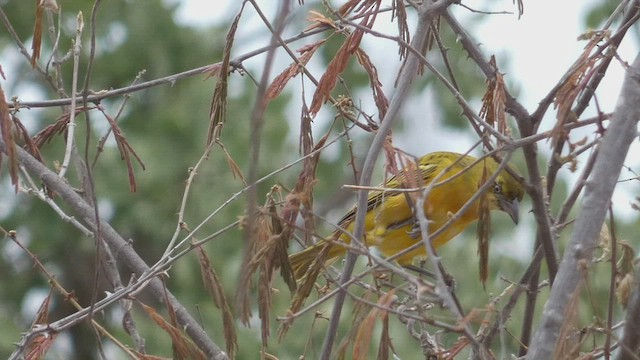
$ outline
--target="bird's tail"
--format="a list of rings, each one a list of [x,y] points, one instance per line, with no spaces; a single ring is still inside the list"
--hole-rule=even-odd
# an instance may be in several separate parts
[[[310,274],[315,272],[318,273],[335,261],[347,251],[344,247],[328,241],[321,241],[316,244],[301,251],[290,255],[289,259],[295,278],[299,281],[306,277]]]
[[[300,252],[290,255],[289,260],[298,285],[293,297],[291,305],[289,310],[294,314],[299,311],[314,287],[315,281],[320,273],[328,266],[346,252],[346,248],[331,241],[321,241],[316,244]],[[284,326],[283,330],[285,333],[289,326]]]

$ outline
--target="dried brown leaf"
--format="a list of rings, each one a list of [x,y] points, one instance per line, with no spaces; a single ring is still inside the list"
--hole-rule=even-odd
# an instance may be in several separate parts
[[[373,307],[370,311],[367,316],[358,327],[358,331],[354,341],[354,347],[352,357],[355,360],[359,360],[361,359],[366,360],[373,332],[376,318],[380,318],[384,320],[388,315],[388,311],[384,308],[390,308],[395,299],[395,289],[392,289],[381,297],[377,303],[380,307]]]
[[[621,254],[617,262],[616,267],[618,273],[624,274],[628,273],[633,272],[635,268],[634,265],[634,260],[636,257],[636,253],[634,249],[628,242],[624,240],[619,240],[618,245],[620,246],[620,250]]]
[[[53,332],[47,332],[32,339],[28,342],[25,353],[25,358],[30,360],[43,359],[55,340],[57,333]],[[48,323],[48,318],[49,308],[53,292],[53,288],[51,288],[49,294],[45,298],[37,311],[36,316],[32,324],[32,328],[38,325],[43,325]]]
[[[343,17],[352,12],[358,12],[356,16],[371,12],[373,8],[378,8],[380,4],[381,0],[350,0],[344,4],[338,9],[338,13]]]
[[[599,246],[602,251],[607,254],[611,252],[611,235],[608,227],[606,223],[603,223],[599,236]]]
[[[398,178],[399,179],[403,179],[401,170],[404,166],[405,160],[403,156],[404,154],[400,149],[396,148],[393,144],[391,136],[387,136],[383,144],[383,148],[385,156],[385,175],[389,174]],[[385,182],[389,179],[385,179]],[[410,163],[414,162],[408,161]],[[415,164],[412,165],[415,167]]]
[[[285,266],[289,266],[287,253],[288,241],[283,242],[282,235],[283,228],[276,207],[275,195],[279,193],[279,187],[274,186],[267,197],[267,202],[264,207],[259,208],[253,218],[255,222],[251,228],[250,241],[242,268],[241,283],[236,294],[237,301],[242,309],[240,316],[242,323],[249,324],[251,313],[249,302],[253,276],[257,271],[258,275],[257,289],[258,295],[258,311],[261,323],[262,347],[266,349],[270,335],[270,317],[272,289],[271,284],[274,272],[279,266],[282,272]],[[288,275],[292,282],[295,289],[295,281],[293,275]]]
[[[177,315],[173,306],[171,302],[166,299],[167,294],[166,291],[166,284],[163,283],[164,288],[165,292],[164,295],[170,322],[169,323],[171,326],[177,329],[179,328],[177,319]],[[178,338],[178,343],[172,341],[173,358],[181,359],[185,358],[183,349],[187,347],[184,343],[181,342],[181,338]],[[185,338],[181,332],[180,332],[180,337]]]
[[[553,359],[574,359],[578,357],[579,343],[578,320],[579,298],[582,288],[582,282],[573,292],[566,307],[563,323],[559,331],[559,334],[555,346]]]
[[[327,67],[327,69],[320,80],[313,97],[309,112],[312,116],[316,115],[320,108],[331,96],[331,92],[335,87],[338,77],[343,73],[347,66],[350,58],[359,48],[364,32],[363,28],[358,28],[346,38],[343,44]],[[372,28],[377,12],[377,11],[367,12],[363,17],[359,25],[365,28]],[[380,5],[378,1],[374,1],[376,8]],[[358,3],[352,0],[348,3]]]
[[[271,230],[268,223],[265,218],[261,213],[261,208],[252,218],[255,223],[249,228],[254,232],[248,237],[249,241],[243,263],[241,267],[242,271],[240,279],[240,286],[237,287],[236,294],[236,303],[239,304],[239,316],[241,321],[245,326],[249,326],[252,314],[250,303],[251,290],[253,287],[253,277],[266,256],[268,247],[267,242],[272,237]]]
[[[51,142],[56,135],[62,135],[66,134],[67,125],[70,119],[70,113],[66,113],[58,117],[54,123],[47,126],[36,134],[32,139],[33,143],[39,148],[42,148],[46,144]],[[89,111],[98,108],[96,107],[77,107],[75,110],[75,114],[76,116],[85,111]]]
[[[318,28],[325,26],[338,30],[340,29],[333,20],[327,17],[323,14],[312,9],[307,17],[307,21],[313,23],[305,29],[305,32]]]
[[[279,240],[283,250],[288,246],[288,242],[295,228],[295,221],[300,211],[301,205],[311,213],[313,212],[313,187],[316,183],[315,174],[320,155],[320,151],[328,139],[329,131],[315,144],[311,150],[315,154],[304,159],[303,169],[299,175],[295,186],[291,193],[286,196],[284,205],[281,212],[281,216],[283,227]],[[321,250],[303,278],[299,280],[297,288],[294,273],[289,262],[288,257],[281,257],[281,273],[284,279],[288,284],[290,289],[295,289],[295,291],[289,311],[293,313],[299,311],[315,285],[315,281],[319,274],[324,270],[330,247],[328,246]],[[289,323],[283,323],[279,331],[279,337],[282,338],[288,330],[291,324]],[[315,229],[305,228],[305,231],[310,234],[315,233]],[[305,222],[305,226],[313,226],[313,222]]]
[[[568,134],[563,126],[568,122],[577,120],[571,109],[576,99],[579,95],[586,87],[590,78],[595,75],[595,67],[601,55],[590,56],[591,53],[598,44],[608,33],[602,32],[592,37],[586,46],[584,51],[572,66],[565,77],[563,83],[556,93],[554,104],[557,110],[557,121],[550,135],[551,143],[555,147],[558,142],[566,138]]]
[[[239,178],[245,186],[247,185],[241,169],[235,161],[227,150],[223,143],[217,140],[216,141],[216,142],[221,148],[224,154],[227,161],[227,163],[231,171],[234,178]]]
[[[31,63],[32,67],[35,67],[37,61],[40,57],[42,40],[43,24],[43,15],[45,8],[44,4],[40,0],[36,0],[36,9],[34,27],[33,33],[32,48]]]
[[[5,95],[1,86],[0,89],[0,130],[3,142],[5,143],[5,152],[9,160],[9,171],[11,182],[15,189],[17,194],[19,188],[18,173],[18,161],[17,157],[15,136],[12,118],[8,105],[5,99]],[[0,152],[0,166],[2,162],[2,155]]]
[[[53,292],[53,288],[51,288],[49,293],[40,306],[36,314],[36,317],[32,325],[33,326],[37,324],[47,324],[48,322],[48,313],[51,299]]]
[[[355,39],[357,35],[362,36],[362,32],[357,31],[350,35],[349,35],[328,66],[326,71],[322,76],[314,93],[309,111],[312,117],[316,115],[320,108],[331,96],[331,92],[334,88],[338,77],[346,68],[350,57],[355,50],[350,47],[350,44],[360,41]]]
[[[202,279],[206,290],[207,290],[212,297],[215,306],[220,309],[223,301],[224,293],[218,277],[212,266],[209,258],[202,246],[195,247],[195,251],[198,257],[198,262],[200,267]]]
[[[218,139],[221,133],[222,128],[226,120],[227,92],[228,82],[228,78],[230,67],[231,50],[235,39],[235,34],[246,2],[243,2],[240,10],[234,19],[227,35],[226,40],[225,47],[223,51],[223,59],[220,66],[219,77],[215,87],[210,110],[210,122],[207,139],[206,147],[210,146],[212,142]]]
[[[394,350],[393,349],[393,345],[391,339],[389,328],[389,317],[386,311],[382,317],[382,329],[379,347],[378,348],[377,360],[388,360],[390,356],[390,351]]]
[[[291,194],[287,197],[282,213],[282,217],[286,225],[294,224],[298,214],[301,205],[309,211],[313,210],[313,188],[316,183],[316,171],[320,155],[320,150],[324,145],[328,139],[329,131],[312,147],[309,153],[314,153],[314,155],[306,157],[303,163],[303,169],[299,175],[293,190]],[[289,226],[283,230],[289,232],[293,232],[293,227]],[[306,228],[307,232],[313,234],[315,231],[311,228]],[[307,133],[306,137],[312,137],[311,133]],[[309,142],[306,146],[311,146]]]
[[[442,353],[446,353],[446,356],[443,356],[443,359],[450,360],[455,360],[457,355],[463,350],[468,347],[470,343],[469,339],[465,337],[461,337],[448,349]],[[481,358],[485,358],[486,357],[481,357]]]
[[[313,147],[310,152],[315,152],[313,156],[306,157],[303,164],[303,169],[299,175],[294,188],[290,194],[286,196],[284,205],[281,212],[281,216],[284,226],[281,236],[282,246],[286,246],[295,228],[295,221],[300,212],[301,206],[311,213],[313,212],[313,188],[316,183],[315,174],[320,154],[320,150],[325,144],[329,134],[328,131]],[[318,268],[313,271],[313,279],[307,279],[305,290],[311,291],[312,285],[320,271],[324,267],[324,263],[317,263]],[[290,273],[286,274],[285,280],[293,282],[293,274],[287,257],[286,261],[283,260],[282,269]],[[305,221],[305,233],[314,235],[315,231],[313,221]],[[301,306],[304,299],[297,299],[303,301],[298,304]],[[294,288],[290,283],[289,288]],[[288,279],[290,275],[292,278]]]
[[[224,75],[217,81],[212,100],[210,115],[210,124],[207,137],[207,146],[219,138],[226,119],[227,85],[227,75]]]
[[[487,80],[488,85],[487,90],[482,100],[482,106],[479,114],[488,124],[492,126],[501,134],[508,136],[510,136],[510,130],[506,118],[506,90],[503,75],[497,70],[493,79]],[[490,63],[493,68],[497,69],[497,66],[495,56],[491,56]]]
[[[427,34],[422,45],[421,49],[421,53],[425,54],[432,49],[434,44],[436,44],[439,36],[442,20],[442,16],[436,16],[432,22],[427,30]],[[424,65],[421,61],[418,71],[418,74],[422,75],[424,72]]]
[[[301,155],[305,156],[311,154],[314,147],[314,143],[312,127],[312,119],[308,112],[308,109],[305,104],[302,108],[300,134],[299,143]],[[309,188],[308,192],[311,193],[311,197],[307,196],[307,200],[302,203],[306,205],[301,208],[300,211],[304,224],[303,241],[306,244],[312,244],[316,226],[315,219],[316,219],[313,208],[313,194]],[[311,187],[316,181],[312,180]],[[289,266],[289,260],[285,261]]]
[[[263,262],[260,267],[258,285],[258,314],[261,321],[261,332],[262,348],[266,350],[268,345],[268,341],[270,336],[270,311],[272,302],[271,275],[273,270],[268,263]]]
[[[621,240],[617,242],[620,247],[620,256],[616,263],[616,279],[615,294],[618,301],[622,306],[622,307],[626,309],[631,291],[634,284],[634,274],[635,270],[634,261],[636,257],[634,248],[625,240]]]
[[[362,49],[358,48],[355,53],[355,55],[358,61],[363,67],[368,75],[375,103],[378,110],[380,120],[382,120],[388,108],[388,101],[384,94],[381,83],[378,77],[377,69],[369,57]]]
[[[567,138],[568,133],[564,128],[564,124],[576,120],[575,116],[571,112],[571,107],[581,91],[580,87],[580,83],[584,74],[583,72],[587,70],[588,66],[585,62],[580,68],[570,75],[566,81],[558,91],[555,100],[555,105],[557,109],[557,120],[556,125],[552,131],[550,136],[553,147],[561,140]]]
[[[367,0],[349,0],[339,8],[338,12],[341,16],[345,16],[346,15],[350,12],[354,10],[357,5],[361,2],[369,1]]]
[[[364,301],[356,302],[351,319],[351,325],[348,332],[336,349],[337,358],[340,360],[346,359],[348,354],[346,354],[350,344],[353,344],[358,333],[360,326],[367,316],[368,316],[370,307],[368,303],[374,295],[371,291],[367,290],[362,297]]]
[[[491,224],[489,202],[486,194],[480,198],[479,211],[479,216],[477,230],[479,263],[479,278],[484,288],[486,288],[486,281],[488,277],[489,269],[489,248],[490,226]],[[482,178],[480,182],[477,186],[480,187],[485,183],[489,176],[486,166],[484,166]]]
[[[310,154],[312,150],[314,141],[313,142],[313,138],[312,123],[313,121],[310,115],[306,106],[303,106],[301,117],[300,133],[299,138],[299,150],[300,154],[304,156]]]
[[[188,337],[184,335],[180,329],[165,320],[161,315],[157,313],[155,309],[142,303],[140,303],[145,312],[149,315],[152,320],[171,337],[174,348],[174,358],[187,359],[206,359],[205,355]]]
[[[223,326],[223,330],[227,352],[231,358],[234,358],[238,348],[237,337],[234,319],[223,289],[222,285],[212,265],[208,256],[202,246],[197,246],[195,250],[197,254],[203,280],[205,287],[211,296],[215,306],[222,310]]]
[[[67,125],[69,121],[69,113],[61,115],[53,124],[48,125],[34,136],[33,139],[34,144],[39,148],[41,148],[46,144],[51,142],[56,135],[61,135],[65,133],[67,128]]]
[[[143,170],[145,170],[145,166],[141,159],[137,154],[128,141],[117,123],[106,111],[102,106],[98,106],[98,108],[106,118],[111,128],[115,140],[121,156],[121,159],[124,160],[127,168],[129,183],[131,192],[136,192],[137,188],[135,178],[135,174],[132,161],[131,156],[135,158]]]
[[[53,343],[57,337],[58,333],[48,333],[39,335],[32,339],[27,346],[25,353],[25,360],[35,360],[44,359],[46,354],[53,344]]]
[[[266,99],[267,103],[279,96],[284,89],[287,83],[293,78],[302,72],[303,67],[307,64],[318,48],[325,43],[326,39],[322,39],[312,44],[309,44],[297,50],[301,54],[297,61],[292,63],[281,73],[273,80],[266,93]]]
[[[319,275],[325,268],[325,264],[330,250],[330,246],[325,246],[318,254],[316,258],[309,267],[304,277],[299,280],[298,286],[292,300],[289,310],[290,313],[296,313],[301,309],[304,302],[308,297],[315,285],[315,281]],[[285,336],[291,326],[291,322],[285,322],[280,326],[278,336],[280,340]]]
[[[631,292],[633,286],[634,280],[633,273],[629,272],[617,283],[615,290],[616,297],[621,306],[626,309]]]
[[[35,158],[39,161],[44,164],[44,160],[37,146],[33,141],[28,132],[26,128],[21,122],[18,117],[14,116],[12,118],[14,127],[19,138],[15,141],[20,144],[24,144],[25,149]]]
[[[272,197],[268,206],[268,215],[271,220],[271,232],[278,235],[275,239],[275,246],[272,247],[269,255],[270,263],[268,264],[271,268],[269,275],[271,277],[272,272],[279,268],[281,276],[291,292],[295,291],[297,285],[295,276],[291,265],[289,261],[289,256],[288,252],[289,244],[289,238],[290,234],[288,233],[290,226],[284,226],[281,219],[276,210],[275,201],[274,203]]]
[[[407,21],[407,14],[405,5],[403,0],[394,0],[392,3],[392,22],[395,18],[398,28],[398,32],[399,38],[408,44],[411,40],[410,37],[410,33]],[[399,46],[399,53],[401,58],[406,58],[408,54],[408,48],[405,46]]]

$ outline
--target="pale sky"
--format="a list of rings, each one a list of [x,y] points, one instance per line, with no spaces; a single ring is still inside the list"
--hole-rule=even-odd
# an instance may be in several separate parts
[[[505,79],[510,87],[523,89],[517,98],[529,111],[533,111],[536,105],[582,52],[585,42],[576,40],[578,36],[586,31],[583,21],[586,11],[595,0],[566,0],[562,1],[544,0],[525,2],[524,15],[518,20],[517,10],[512,0],[484,1],[464,1],[464,4],[477,10],[492,11],[507,11],[513,14],[487,15],[485,21],[473,25],[473,36],[478,40],[488,56],[496,54],[500,66],[503,58],[509,58],[508,67],[500,69],[506,73]],[[205,25],[231,18],[239,8],[240,2],[233,0],[218,0],[214,11],[209,0],[186,0],[179,2],[179,18],[188,23]],[[385,40],[373,39],[376,45],[367,50],[378,67],[382,81],[390,96],[392,89],[392,83],[397,71],[397,57],[390,61],[388,56],[396,54],[396,45]],[[619,62],[614,61],[597,94],[600,105],[605,111],[613,110],[624,74]],[[237,43],[238,47],[252,49],[265,44],[269,37],[256,36],[255,31],[266,35],[253,9],[248,4],[243,17],[247,19],[240,27],[240,33],[255,37],[256,41],[243,44]],[[631,63],[638,49],[637,39],[628,35],[618,51],[622,59]],[[451,7],[462,23],[472,15],[469,11],[458,6]],[[396,33],[395,24],[387,23],[379,17],[380,29],[392,35]],[[276,1],[260,1],[268,15],[273,15]],[[430,105],[425,101],[425,108]],[[243,52],[238,48],[236,53]]]

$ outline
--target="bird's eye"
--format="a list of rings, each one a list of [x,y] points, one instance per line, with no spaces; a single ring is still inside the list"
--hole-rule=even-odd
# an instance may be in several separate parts
[[[499,183],[495,183],[493,188],[493,192],[496,194],[501,194],[502,192],[502,185]]]

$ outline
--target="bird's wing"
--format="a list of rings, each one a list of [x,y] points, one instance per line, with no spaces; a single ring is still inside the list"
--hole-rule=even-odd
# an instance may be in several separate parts
[[[390,190],[385,190],[383,191],[371,191],[369,194],[367,204],[367,212],[368,212],[378,207],[383,202],[385,197],[393,196],[401,193]],[[440,167],[438,163],[426,163],[422,162],[419,167],[423,181],[424,181],[422,185],[427,184],[432,180]],[[398,173],[400,180],[399,182],[397,176],[392,176],[384,185],[385,188],[392,189],[406,188],[405,181],[404,170]],[[338,224],[340,227],[344,228],[355,219],[356,207],[353,207],[350,211],[345,214]]]

